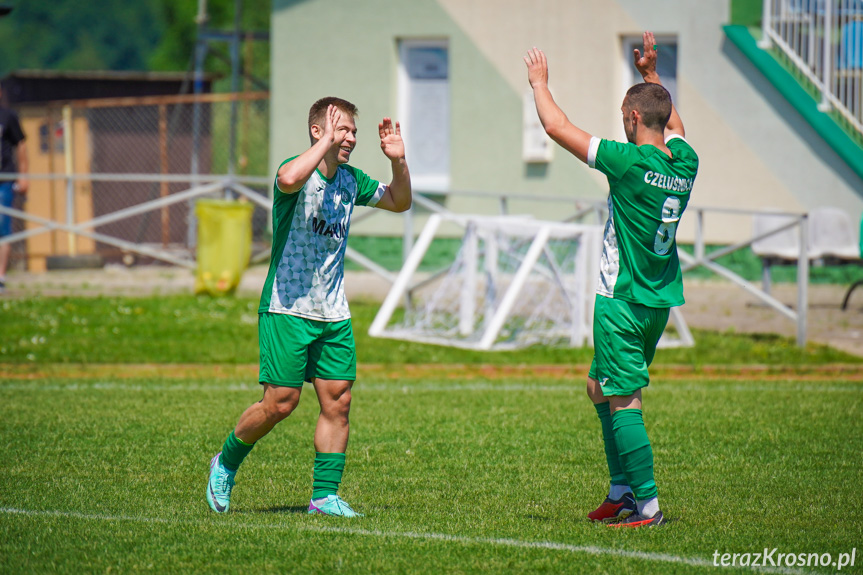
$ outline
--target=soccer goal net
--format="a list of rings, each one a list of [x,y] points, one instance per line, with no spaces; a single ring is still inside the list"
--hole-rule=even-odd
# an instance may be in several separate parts
[[[433,214],[428,220],[370,328],[370,335],[473,349],[514,349],[538,343],[577,346],[592,342],[593,294],[602,236],[602,226],[539,221],[524,217]],[[418,272],[432,242],[446,228],[451,236],[453,227],[462,232],[461,244],[453,259],[436,271]]]

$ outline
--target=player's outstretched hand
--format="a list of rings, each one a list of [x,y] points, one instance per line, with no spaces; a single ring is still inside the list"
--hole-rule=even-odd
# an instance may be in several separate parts
[[[390,117],[385,117],[379,125],[379,133],[381,141],[381,148],[385,156],[392,160],[397,160],[405,157],[405,151],[404,142],[401,136],[400,125],[398,122],[393,123]]]
[[[528,79],[532,89],[543,85],[547,85],[548,79],[548,68],[545,54],[534,46],[527,54],[524,58],[528,71]]]
[[[653,32],[647,31],[643,33],[643,55],[636,47],[633,51],[634,64],[644,78],[656,72],[656,61],[657,57],[656,46],[656,41]]]

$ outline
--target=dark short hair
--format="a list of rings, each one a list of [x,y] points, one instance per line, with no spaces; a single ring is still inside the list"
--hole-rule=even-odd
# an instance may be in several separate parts
[[[661,131],[665,129],[672,111],[672,100],[668,91],[662,85],[647,82],[634,85],[627,91],[623,104],[627,108],[638,111],[641,115],[645,127]]]
[[[322,126],[325,119],[325,115],[329,105],[334,105],[343,113],[347,113],[354,119],[358,114],[358,110],[356,106],[349,101],[336,97],[325,97],[316,101],[310,108],[308,119],[308,126],[310,138],[314,141],[311,135],[311,129],[312,125],[317,125]]]

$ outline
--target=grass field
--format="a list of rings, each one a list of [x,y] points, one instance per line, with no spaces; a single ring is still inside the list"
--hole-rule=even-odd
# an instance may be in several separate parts
[[[38,297],[0,302],[0,362],[37,366],[46,363],[256,363],[258,359],[257,328],[257,298],[216,298],[173,295],[143,298],[100,297],[94,298],[60,298]],[[828,363],[856,363],[863,366],[863,359],[813,342],[801,351],[791,339],[768,334],[749,335],[695,331],[695,348],[659,350],[655,361],[660,364],[683,364],[691,367],[760,364],[774,367],[816,365]],[[351,305],[360,363],[405,364],[467,363],[524,364],[565,364],[590,363],[593,350],[539,347],[509,353],[481,352],[370,338],[366,333],[379,305],[355,301]]]
[[[361,376],[355,388],[348,465],[340,493],[367,517],[346,522],[304,513],[311,489],[312,435],[318,408],[310,388],[294,414],[256,447],[238,475],[230,514],[218,516],[209,511],[203,496],[209,460],[246,406],[258,398],[253,301],[177,298],[40,299],[2,302],[0,346],[0,456],[6,464],[0,482],[0,572],[439,573],[498,572],[593,573],[700,573],[727,571],[713,566],[713,553],[753,553],[777,547],[777,553],[856,553],[856,565],[841,572],[862,572],[863,532],[857,483],[863,474],[863,368],[850,356],[813,345],[801,352],[781,338],[701,334],[701,349],[660,352],[651,386],[645,393],[645,418],[653,443],[662,508],[672,520],[667,528],[622,532],[589,523],[583,516],[597,505],[608,487],[598,421],[582,390],[588,353],[539,349],[510,354],[460,355],[436,348],[360,338]],[[359,337],[371,314],[371,306],[353,305]],[[782,569],[773,572],[837,572],[833,567]]]

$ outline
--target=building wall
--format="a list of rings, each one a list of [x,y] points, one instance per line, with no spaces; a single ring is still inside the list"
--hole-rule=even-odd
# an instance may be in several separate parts
[[[377,145],[376,124],[382,116],[396,114],[399,38],[445,38],[449,40],[451,108],[451,189],[602,199],[608,191],[603,177],[558,148],[549,164],[526,164],[522,159],[522,99],[528,87],[523,57],[530,46],[542,47],[550,61],[550,85],[558,103],[573,122],[594,135],[623,139],[619,106],[626,88],[623,70],[630,55],[623,55],[622,38],[645,30],[678,36],[678,108],[702,162],[692,201],[692,206],[804,211],[825,203],[846,209],[857,219],[863,209],[863,182],[849,170],[724,37],[721,26],[729,20],[728,0],[692,1],[582,0],[411,0],[408,11],[399,0],[367,0],[360,4],[346,0],[308,1],[273,0],[271,171],[283,160],[307,148],[306,115],[311,102],[324,95],[340,95],[359,105],[359,145],[351,161],[377,179],[388,180],[390,170]],[[745,216],[709,214],[706,221],[709,242],[737,241],[751,230],[751,223]],[[539,217],[560,218],[561,205],[520,201],[509,204],[512,211],[530,211]],[[488,201],[456,196],[447,206],[464,213],[495,209]],[[684,218],[678,237],[692,240],[694,218]],[[368,223],[378,232],[399,228],[398,218],[374,224]]]
[[[729,10],[727,1],[699,2],[697,7],[685,0],[659,0],[649,3],[621,0],[620,4],[644,28],[662,26],[666,15],[679,14],[681,42],[693,47],[682,51],[679,74],[683,80],[682,109],[686,115],[688,139],[696,146],[702,161],[693,201],[695,205],[753,209],[774,208],[792,211],[808,211],[824,205],[842,208],[858,223],[863,209],[863,183],[741,53],[725,37],[720,25],[727,22]],[[708,221],[709,237],[718,237],[724,241],[735,241],[741,231],[750,232],[748,218],[729,216]]]

